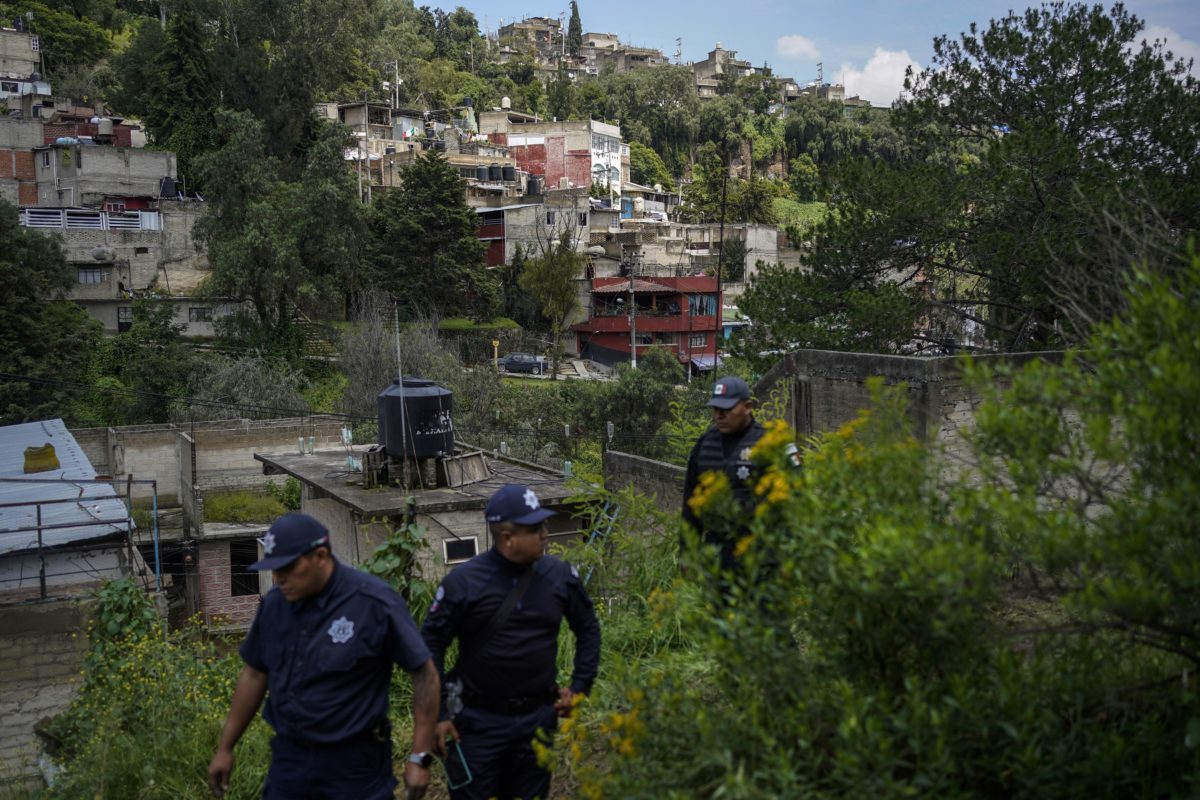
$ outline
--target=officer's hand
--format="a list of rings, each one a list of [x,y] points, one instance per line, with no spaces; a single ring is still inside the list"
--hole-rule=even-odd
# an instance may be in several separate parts
[[[232,750],[218,749],[215,754],[208,768],[208,784],[211,791],[219,797],[223,795],[229,789],[229,780],[234,764],[234,759]]]
[[[555,708],[559,717],[567,717],[576,703],[575,694],[569,687],[560,687],[558,690],[559,699],[555,702]]]
[[[404,800],[419,800],[423,797],[430,782],[430,769],[410,762],[406,764],[404,778],[404,791],[403,796]]]
[[[440,757],[445,758],[447,754],[446,741],[451,738],[458,742],[460,737],[454,724],[451,720],[445,720],[437,723],[435,730],[434,752]]]

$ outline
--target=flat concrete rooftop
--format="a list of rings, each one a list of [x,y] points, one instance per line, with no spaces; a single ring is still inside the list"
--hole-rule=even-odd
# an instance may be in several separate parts
[[[352,454],[361,460],[367,446],[318,451],[308,456],[295,453],[255,453],[253,458],[262,463],[265,475],[290,475],[310,487],[315,497],[330,497],[366,517],[393,516],[406,512],[406,498],[414,498],[416,512],[428,514],[455,511],[483,510],[489,497],[504,484],[517,483],[531,485],[545,506],[559,506],[575,493],[567,487],[561,474],[539,470],[503,459],[486,457],[492,476],[485,480],[457,488],[407,489],[392,487],[364,488],[362,472],[350,472],[347,466],[347,455]]]

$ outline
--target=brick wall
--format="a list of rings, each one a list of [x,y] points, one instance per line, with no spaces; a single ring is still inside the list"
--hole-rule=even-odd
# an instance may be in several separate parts
[[[0,794],[3,782],[19,783],[37,775],[36,758],[40,748],[33,729],[36,722],[66,710],[75,691],[78,674],[86,648],[86,623],[91,607],[89,602],[65,601],[0,607]]]
[[[22,181],[36,181],[36,173],[34,165],[35,161],[35,154],[31,151],[16,151],[13,155],[13,172],[16,179]]]
[[[198,546],[198,571],[200,606],[205,621],[225,623],[241,627],[246,626],[252,621],[261,599],[258,594],[235,596],[231,594],[230,540],[202,541]]]

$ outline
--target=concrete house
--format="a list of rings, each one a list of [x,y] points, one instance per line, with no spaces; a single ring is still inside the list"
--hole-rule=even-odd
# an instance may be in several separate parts
[[[618,195],[623,183],[629,180],[629,149],[621,140],[621,132],[618,126],[593,120],[565,121],[546,121],[535,115],[503,109],[498,111],[481,112],[479,116],[480,133],[493,142],[507,146],[519,169],[543,179],[546,188],[587,188],[595,185],[610,188]]]

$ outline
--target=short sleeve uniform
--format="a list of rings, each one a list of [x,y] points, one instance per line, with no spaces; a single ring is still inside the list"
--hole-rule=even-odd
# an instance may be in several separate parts
[[[362,733],[386,719],[392,664],[413,672],[431,657],[402,597],[381,580],[335,562],[334,574],[320,595],[290,604],[275,587],[265,597],[239,652],[247,665],[267,674],[268,692],[263,717],[279,735],[295,739],[325,743],[340,742]]]

